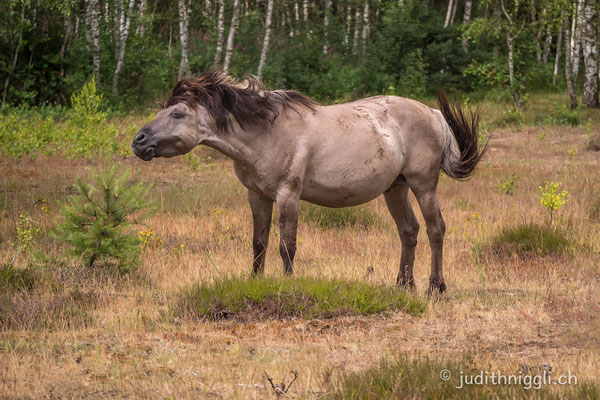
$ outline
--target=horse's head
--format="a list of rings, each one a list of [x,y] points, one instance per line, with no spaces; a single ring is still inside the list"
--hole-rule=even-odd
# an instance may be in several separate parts
[[[165,157],[169,158],[187,153],[216,131],[216,127],[213,120],[203,106],[192,109],[184,103],[178,103],[162,109],[152,121],[143,127],[136,135],[131,146],[134,154],[143,160],[148,161],[155,157]]]

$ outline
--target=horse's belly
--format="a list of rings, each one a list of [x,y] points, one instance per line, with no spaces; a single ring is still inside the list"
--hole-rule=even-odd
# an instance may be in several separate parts
[[[337,173],[327,172],[317,175],[308,174],[304,179],[301,199],[317,204],[329,207],[342,207],[353,206],[365,203],[376,198],[391,186],[398,175],[394,169],[386,171],[382,170],[364,168],[355,170],[348,170]]]

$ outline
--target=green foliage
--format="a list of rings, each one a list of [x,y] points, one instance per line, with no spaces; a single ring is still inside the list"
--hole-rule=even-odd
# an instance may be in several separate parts
[[[513,173],[508,177],[501,176],[500,180],[496,183],[496,189],[503,193],[504,194],[511,196],[514,194],[514,190],[516,186],[517,180],[516,174],[514,173]]]
[[[561,185],[560,181],[559,183],[550,182],[546,182],[544,187],[540,186],[539,188],[541,193],[540,202],[542,206],[546,208],[549,212],[550,219],[550,223],[554,222],[553,221],[553,214],[555,210],[559,210],[568,200],[569,191],[563,191],[558,194],[558,189]]]
[[[328,229],[350,227],[357,227],[366,228],[379,226],[380,222],[377,216],[370,209],[363,206],[340,208],[333,208],[323,207],[309,203],[302,202],[299,211],[300,218],[304,221],[315,224],[324,229]]]
[[[565,232],[563,232],[554,227],[547,225],[539,225],[532,223],[522,223],[515,226],[507,226],[502,228],[491,240],[490,247],[496,254],[509,256],[514,253],[524,256],[531,253],[542,256],[561,254],[569,252],[574,245]]]
[[[305,318],[324,318],[345,315],[366,315],[402,311],[414,315],[423,315],[427,309],[427,304],[410,293],[390,287],[372,286],[363,282],[322,279],[303,277],[287,278],[238,278],[223,278],[211,283],[201,283],[194,285],[184,293],[175,310],[176,315],[197,319],[217,320],[226,318],[249,319],[282,318],[298,317]]]
[[[17,230],[18,244],[21,249],[26,249],[30,247],[33,241],[34,237],[38,235],[40,230],[38,227],[36,227],[34,222],[28,214],[24,213],[19,215],[19,219],[17,225]]]
[[[59,154],[67,158],[96,157],[118,154],[128,154],[129,150],[127,146],[119,140],[119,130],[112,124],[107,122],[107,113],[100,110],[102,96],[97,93],[94,78],[84,85],[81,91],[71,96],[71,109],[63,113],[58,117],[54,115],[43,116],[25,111],[13,110],[13,112],[0,114],[0,151],[18,160],[27,155],[33,158],[40,154],[47,155]]]
[[[140,245],[137,235],[130,228],[132,223],[140,223],[151,208],[151,204],[147,199],[150,187],[141,183],[133,184],[129,178],[129,169],[119,175],[119,166],[115,164],[112,168],[93,175],[93,184],[87,184],[79,180],[75,186],[77,193],[69,198],[69,204],[61,209],[62,222],[56,226],[54,237],[71,246],[70,254],[83,257],[88,268],[96,262],[106,267],[116,265],[120,271],[127,272],[136,266],[140,252]]]
[[[476,366],[470,358],[465,357],[461,360],[438,360],[422,357],[400,356],[394,359],[387,358],[382,360],[379,365],[359,372],[343,374],[341,383],[328,398],[339,399],[396,399],[400,398],[413,399],[501,399],[508,398],[531,399],[544,399],[581,398],[590,399],[600,397],[600,387],[594,382],[579,382],[563,386],[559,393],[542,384],[543,370],[536,371],[526,370],[502,371],[503,376],[511,375],[521,378],[522,384],[464,384],[470,382],[477,382],[475,376],[484,374],[481,379],[488,378],[491,383],[493,372],[498,376],[498,371],[490,368]],[[551,371],[554,379],[555,371]]]
[[[505,111],[503,117],[499,122],[503,125],[508,127],[509,126],[518,126],[522,124],[523,120],[523,115],[522,111],[518,108],[510,108]]]
[[[581,123],[581,118],[579,112],[576,110],[570,110],[564,105],[552,111],[552,113],[549,116],[551,124],[556,125],[560,125],[579,126]]]

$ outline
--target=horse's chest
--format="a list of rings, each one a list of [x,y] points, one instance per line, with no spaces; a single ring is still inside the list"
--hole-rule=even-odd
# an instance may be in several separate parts
[[[273,197],[274,195],[274,189],[270,183],[268,178],[257,170],[248,166],[238,162],[234,162],[234,171],[239,180],[244,186],[250,190],[264,194]]]

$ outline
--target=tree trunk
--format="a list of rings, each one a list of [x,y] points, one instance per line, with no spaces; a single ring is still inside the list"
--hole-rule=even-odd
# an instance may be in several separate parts
[[[99,8],[99,0],[90,0],[91,4],[91,30],[93,49],[93,71],[96,83],[99,84],[100,80],[100,45],[99,20],[100,9]]]
[[[307,24],[309,11],[308,8],[308,0],[303,0],[303,19],[305,24]]]
[[[458,6],[458,0],[454,0],[454,4],[453,6],[452,13],[450,21],[450,24],[451,26],[454,22],[456,13]]]
[[[583,7],[586,0],[578,0],[576,11],[576,17],[574,17],[573,26],[575,28],[572,34],[571,42],[572,44],[572,61],[571,59],[573,81],[577,82],[581,57],[581,34],[583,27]]]
[[[140,18],[138,27],[136,32],[139,37],[142,38],[145,36],[145,31],[146,27],[145,26],[146,18],[147,0],[140,0],[139,12]]]
[[[351,7],[349,4],[346,9],[346,19],[344,37],[343,43],[346,48],[348,48],[349,42],[349,37],[351,28],[352,18],[352,12]]]
[[[216,47],[216,51],[214,60],[213,64],[218,66],[221,62],[222,54],[223,50],[224,32],[225,28],[224,27],[225,3],[225,0],[219,0],[218,19],[218,35]]]
[[[541,21],[536,17],[535,10],[531,11],[532,25],[536,27],[534,28],[535,32],[535,36],[534,42],[535,40],[536,56],[536,62],[541,65],[542,61],[542,47],[540,42],[541,38],[542,29],[541,28]]]
[[[354,27],[353,48],[353,52],[355,55],[358,51],[358,46],[360,31],[360,22],[361,18],[360,7],[356,6],[355,12],[354,23]]]
[[[331,5],[331,0],[325,0],[324,9],[324,37],[323,54],[326,55],[328,54],[329,45],[328,40],[329,17],[329,12]]]
[[[553,73],[553,86],[556,86],[556,82],[560,65],[560,61],[562,48],[563,44],[562,43],[564,27],[564,22],[565,22],[563,18],[561,18],[561,21],[559,33],[557,40],[556,49],[555,59]]]
[[[128,8],[128,15],[125,16],[125,8],[124,8],[121,16],[120,21],[124,21],[124,25],[121,26],[119,30],[120,30],[121,34],[119,42],[119,49],[116,67],[114,72],[113,83],[112,91],[114,96],[118,96],[119,82],[119,76],[123,65],[128,35],[132,17],[134,5],[136,0],[130,0]]]
[[[546,31],[546,35],[544,45],[543,51],[542,60],[544,67],[547,67],[548,63],[548,58],[550,53],[552,41],[552,28],[550,23],[548,23]]]
[[[463,21],[464,24],[468,24],[470,22],[471,16],[472,4],[472,0],[465,0],[464,10]],[[461,42],[463,51],[468,54],[468,42],[467,38],[463,37]]]
[[[259,80],[261,80],[264,66],[266,62],[271,33],[271,25],[273,6],[274,0],[268,0],[267,11],[265,22],[265,32],[258,70],[257,74]]]
[[[59,58],[61,66],[61,71],[60,73],[61,77],[64,77],[64,67],[63,62],[65,54],[73,32],[73,15],[70,13],[64,15],[65,27],[65,33],[59,53]]]
[[[234,0],[234,4],[232,18],[227,41],[227,45],[223,69],[225,73],[229,72],[233,50],[235,34],[237,29],[239,18],[240,0]]]
[[[19,54],[23,41],[23,28],[25,9],[25,4],[22,4],[21,14],[20,15],[19,32],[19,36],[16,48],[13,57],[11,68],[11,73],[7,74],[3,90],[2,106],[4,106],[6,103],[8,93],[8,89],[10,81],[10,75],[15,72]]]
[[[573,29],[569,30],[568,26],[566,29],[567,35],[565,42],[565,75],[570,102],[570,108],[574,110],[577,106],[577,100],[573,85],[573,81],[572,68],[571,64],[573,55],[571,47],[572,41],[572,33]],[[566,15],[566,11],[563,10],[563,19],[568,20]]]
[[[515,35],[514,30],[515,25],[509,13],[505,9],[503,1],[501,1],[501,7],[504,14],[509,24],[509,27],[506,33],[506,37],[508,52],[509,76],[509,81],[511,93],[514,103],[517,108],[521,106],[520,98],[518,93],[515,87],[514,68],[514,40],[518,33]]]
[[[179,70],[178,75],[178,79],[180,79],[184,76],[187,71],[188,65],[188,37],[189,15],[189,9],[188,0],[179,0],[179,23],[180,31],[181,53],[181,57]]]
[[[587,0],[585,5],[583,21],[583,47],[584,65],[585,69],[582,102],[589,107],[600,107],[598,96],[598,13],[596,0]]]
[[[448,27],[448,25],[449,25],[455,0],[449,0],[448,6],[446,14],[445,22],[444,23],[444,27]]]
[[[297,36],[298,36],[298,28],[300,21],[299,10],[299,6],[297,0],[294,0],[294,35]]]
[[[366,54],[367,43],[369,31],[369,0],[365,0],[364,5],[363,16],[362,39],[362,55],[365,56]]]

